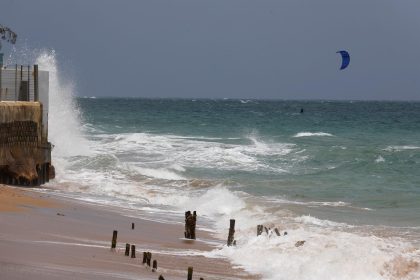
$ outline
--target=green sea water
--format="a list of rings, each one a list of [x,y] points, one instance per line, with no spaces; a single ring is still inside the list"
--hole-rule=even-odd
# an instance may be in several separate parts
[[[112,152],[118,161],[136,166],[138,175],[160,179],[161,184],[178,186],[179,179],[207,182],[209,187],[221,184],[263,200],[276,201],[300,215],[311,215],[324,219],[354,224],[377,224],[395,226],[420,226],[420,103],[410,102],[366,102],[223,100],[104,98],[93,99],[79,98],[77,102],[88,130],[87,135],[93,143],[109,143],[107,151]],[[105,157],[102,167],[108,164]]]

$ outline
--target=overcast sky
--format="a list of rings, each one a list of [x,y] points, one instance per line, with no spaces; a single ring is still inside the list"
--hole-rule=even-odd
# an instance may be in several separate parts
[[[48,0],[0,0],[0,24],[8,26],[18,34],[17,47],[46,48],[55,50],[63,71],[70,73],[76,84],[79,96],[109,96],[235,98],[321,99],[377,99],[420,100],[420,0],[408,0],[306,0],[205,0],[74,0],[70,1]],[[351,56],[350,67],[340,72],[341,57],[335,52],[343,49],[348,50]],[[7,52],[11,47],[4,47],[3,51]]]

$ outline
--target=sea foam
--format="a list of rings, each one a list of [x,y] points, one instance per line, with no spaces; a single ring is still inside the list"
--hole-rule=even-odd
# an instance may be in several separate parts
[[[420,149],[420,147],[411,145],[404,145],[400,146],[396,145],[397,146],[389,146],[384,149],[384,151],[391,152],[398,152],[410,150],[416,150]]]
[[[321,136],[328,136],[332,137],[333,135],[329,133],[321,132],[300,132],[296,134],[293,137],[297,138],[302,137]]]

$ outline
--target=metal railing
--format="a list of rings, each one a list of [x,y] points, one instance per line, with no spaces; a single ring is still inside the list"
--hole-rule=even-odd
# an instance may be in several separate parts
[[[31,66],[16,65],[0,68],[0,101],[39,101],[38,82],[38,65]]]

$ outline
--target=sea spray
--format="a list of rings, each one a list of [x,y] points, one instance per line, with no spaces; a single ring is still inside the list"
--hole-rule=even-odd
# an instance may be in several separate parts
[[[38,56],[35,63],[39,65],[40,70],[49,71],[49,137],[54,146],[53,156],[58,158],[90,154],[87,140],[83,136],[81,121],[81,113],[75,102],[75,86],[73,82],[65,80],[63,74],[59,71],[56,59],[56,53],[53,51],[43,51]]]

